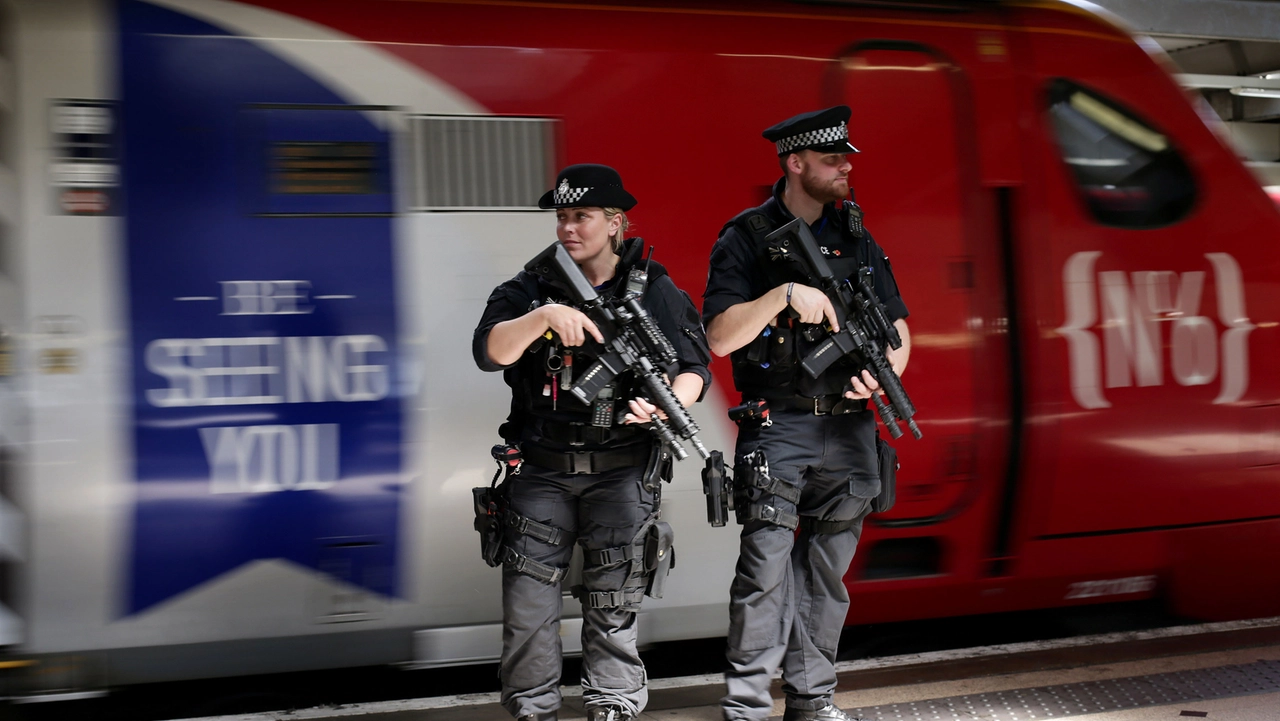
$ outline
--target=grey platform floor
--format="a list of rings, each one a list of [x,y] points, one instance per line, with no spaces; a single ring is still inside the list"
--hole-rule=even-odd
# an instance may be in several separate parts
[[[997,647],[917,658],[841,664],[840,683],[834,702],[844,710],[878,721],[1020,721],[1067,718],[1084,721],[1147,721],[1200,718],[1218,721],[1280,721],[1280,618],[1229,625],[1208,625],[1209,632],[1178,635],[1155,634],[1097,643],[1082,639],[1025,648]],[[511,721],[492,693],[474,696],[396,702],[221,718],[217,721],[309,721],[313,719],[343,719],[347,721]],[[721,721],[717,701],[723,687],[718,677],[655,680],[651,687],[651,704],[639,721]],[[584,718],[579,691],[567,686],[560,721],[578,721]],[[781,697],[775,686],[775,715],[783,713]]]

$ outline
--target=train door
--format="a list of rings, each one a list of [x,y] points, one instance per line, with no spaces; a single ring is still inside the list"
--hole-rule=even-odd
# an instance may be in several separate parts
[[[873,520],[851,580],[875,581],[912,576],[951,576],[951,581],[974,575],[986,541],[983,512],[1000,477],[1007,430],[1007,411],[1002,386],[1007,350],[1000,323],[1003,296],[996,236],[979,203],[974,146],[973,114],[965,74],[936,50],[913,43],[872,41],[851,47],[840,60],[839,100],[854,108],[849,127],[851,142],[863,152],[852,156],[851,186],[865,213],[866,224],[892,261],[894,273],[909,309],[913,351],[904,382],[918,409],[923,438],[894,441],[900,455],[897,507]]]

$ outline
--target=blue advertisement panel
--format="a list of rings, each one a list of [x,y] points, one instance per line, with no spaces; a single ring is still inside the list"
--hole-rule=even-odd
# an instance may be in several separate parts
[[[137,489],[125,614],[135,614],[257,559],[283,559],[387,596],[397,594],[397,530],[401,462],[401,411],[393,359],[397,342],[391,223],[390,139],[375,108],[352,108],[321,83],[248,39],[138,0],[121,0],[123,166]]]

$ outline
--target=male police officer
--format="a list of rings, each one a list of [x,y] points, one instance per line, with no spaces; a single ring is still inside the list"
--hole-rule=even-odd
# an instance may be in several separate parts
[[[798,361],[819,341],[814,325],[835,325],[835,313],[829,299],[790,262],[769,253],[764,236],[797,216],[807,222],[837,276],[852,277],[861,265],[871,268],[876,292],[903,339],[902,348],[887,355],[896,373],[905,370],[910,346],[906,314],[888,259],[861,224],[862,212],[848,197],[849,153],[859,152],[848,142],[849,107],[841,106],[795,116],[764,131],[764,138],[775,143],[783,176],[774,186],[772,198],[728,222],[712,250],[703,313],[711,349],[717,355],[731,355],[735,384],[745,401],[766,400],[770,422],[740,427],[735,458],[735,492],[738,521],[743,524],[740,555],[731,592],[727,687],[721,710],[728,721],[760,721],[771,715],[770,679],[781,664],[787,703],[783,721],[846,721],[850,718],[831,703],[836,681],[834,659],[849,600],[842,578],[852,560],[864,519],[879,488],[875,419],[865,400],[880,386],[871,375],[840,361],[814,380],[802,371]]]

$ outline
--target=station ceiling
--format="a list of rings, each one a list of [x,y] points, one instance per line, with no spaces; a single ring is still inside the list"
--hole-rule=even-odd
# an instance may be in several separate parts
[[[1135,32],[1149,36],[1161,45],[1181,71],[1180,81],[1187,87],[1198,90],[1227,126],[1239,155],[1249,162],[1265,185],[1280,185],[1280,0],[1092,0],[1124,20]]]

